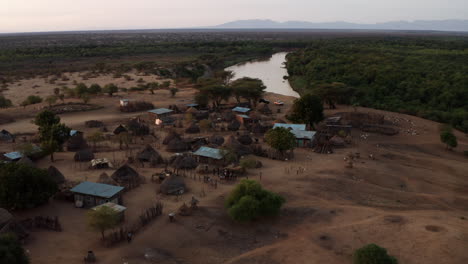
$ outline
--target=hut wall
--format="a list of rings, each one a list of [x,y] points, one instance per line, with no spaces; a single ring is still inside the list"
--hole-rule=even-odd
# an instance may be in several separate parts
[[[118,194],[113,197],[109,198],[105,198],[88,195],[79,194],[75,194],[74,197],[75,198],[75,202],[78,201],[83,201],[83,207],[85,208],[89,208],[97,206],[105,203],[110,202],[117,204],[121,204],[122,202],[121,196],[122,195]]]

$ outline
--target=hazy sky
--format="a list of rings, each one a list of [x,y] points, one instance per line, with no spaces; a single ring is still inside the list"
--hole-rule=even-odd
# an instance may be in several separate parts
[[[0,32],[19,32],[69,30],[165,28],[209,26],[240,19],[271,19],[280,21],[293,20],[300,20],[316,22],[342,21],[364,23],[370,23],[400,20],[411,20],[426,19],[430,20],[449,19],[468,19],[468,0],[231,0],[227,1],[219,0],[47,0],[0,0]]]

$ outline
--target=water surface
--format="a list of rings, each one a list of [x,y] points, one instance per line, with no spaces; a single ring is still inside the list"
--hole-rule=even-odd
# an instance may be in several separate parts
[[[273,54],[271,58],[267,60],[261,60],[238,64],[227,68],[224,70],[232,71],[235,75],[234,80],[244,77],[257,78],[262,80],[266,87],[266,91],[283,95],[296,97],[300,97],[299,94],[292,89],[288,81],[283,79],[283,76],[287,76],[287,70],[285,69],[283,64],[286,60],[287,52],[282,52]]]

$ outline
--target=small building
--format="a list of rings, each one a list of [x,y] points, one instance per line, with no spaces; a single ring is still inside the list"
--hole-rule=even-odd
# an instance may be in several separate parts
[[[11,152],[3,154],[3,155],[6,159],[8,161],[15,162],[20,160],[23,156],[24,155],[20,152],[16,151],[12,152]]]
[[[83,207],[88,208],[110,202],[117,204],[122,204],[122,197],[121,197],[124,187],[118,186],[99,183],[90,182],[86,181],[86,182],[81,183],[70,190],[74,195],[75,206],[80,208]]]
[[[120,99],[120,106],[124,107],[128,106],[128,105],[130,101],[129,99]]]
[[[231,110],[234,112],[246,115],[247,114],[252,110],[250,108],[237,106],[238,107],[235,107]]]
[[[316,132],[314,131],[293,130],[292,130],[291,131],[294,135],[296,139],[297,148],[298,147],[312,147],[312,143],[314,140]]]
[[[295,124],[279,123],[275,123],[273,127],[274,128],[281,127],[292,130],[296,130],[305,131],[306,129],[306,125],[304,124]]]
[[[236,120],[240,122],[241,124],[245,124],[253,122],[252,121],[252,119],[248,116],[243,114],[239,114],[237,115],[236,116]]]
[[[166,119],[175,112],[174,111],[170,109],[164,108],[159,108],[157,109],[149,110],[148,112],[151,119],[153,120],[154,124],[158,125],[167,124],[168,121],[171,121]]]
[[[118,214],[118,221],[121,222],[125,219],[124,215],[127,208],[121,205],[110,202],[108,202],[91,208],[91,210],[97,210],[102,207],[108,207],[113,210]]]
[[[22,153],[18,151],[13,151],[15,152],[11,152],[3,154],[4,157],[6,161],[15,162],[20,160],[24,156],[23,153]],[[42,149],[38,146],[33,144],[31,150],[27,156],[32,159],[37,159],[43,156]]]
[[[113,168],[113,166],[111,162],[106,158],[102,158],[98,159],[92,159],[91,162],[91,168],[94,169],[104,169]]]
[[[0,141],[13,143],[15,140],[15,139],[14,135],[9,132],[9,131],[2,129],[0,132]]]
[[[192,154],[197,157],[197,161],[200,163],[210,164],[219,165],[223,165],[224,161],[224,154],[222,150],[215,148],[213,148],[202,146]]]

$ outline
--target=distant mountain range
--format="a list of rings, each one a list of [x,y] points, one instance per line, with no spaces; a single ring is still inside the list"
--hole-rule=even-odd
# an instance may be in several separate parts
[[[427,20],[405,21],[396,21],[371,24],[359,24],[340,21],[334,22],[324,22],[320,23],[303,21],[292,21],[280,22],[269,20],[251,19],[253,20],[239,20],[226,23],[212,27],[212,28],[239,29],[321,29],[351,29],[374,30],[424,30],[447,31],[468,31],[468,20]]]

